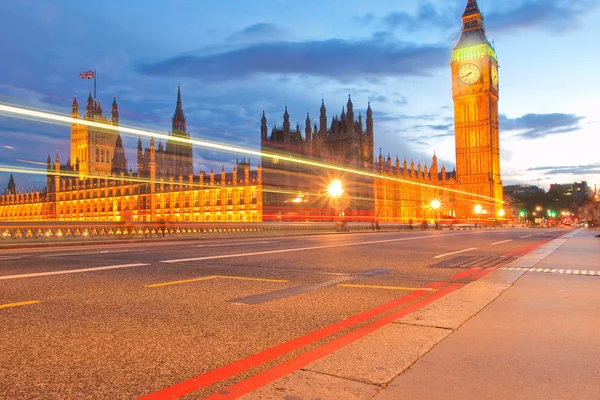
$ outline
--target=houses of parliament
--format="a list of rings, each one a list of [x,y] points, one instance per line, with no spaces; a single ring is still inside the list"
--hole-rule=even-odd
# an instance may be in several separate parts
[[[408,222],[441,218],[466,219],[482,212],[489,218],[503,217],[503,197],[500,173],[498,110],[499,88],[497,54],[486,36],[483,17],[476,0],[468,0],[462,19],[461,35],[452,52],[451,65],[455,128],[456,168],[450,172],[439,164],[434,153],[429,163],[392,159],[391,152],[375,154],[375,123],[370,102],[365,117],[356,113],[350,95],[340,115],[330,119],[325,102],[321,101],[317,125],[308,113],[302,129],[298,123],[293,129],[286,106],[282,124],[270,126],[264,111],[260,123],[260,138],[262,158],[253,171],[248,160],[237,161],[230,172],[194,172],[192,144],[178,139],[190,139],[179,88],[168,142],[156,144],[152,138],[147,146],[138,140],[135,174],[126,156],[119,130],[94,128],[73,122],[71,129],[71,151],[66,163],[61,164],[58,153],[54,161],[48,156],[46,187],[44,191],[18,192],[12,174],[5,194],[0,197],[0,220],[7,221],[148,221],[233,222],[289,221],[329,221],[342,217],[348,221]],[[104,116],[101,104],[89,94],[84,115],[80,116],[78,101],[73,100],[71,116],[114,126],[119,125],[119,108],[114,98],[109,118]],[[344,190],[341,196],[333,198],[326,189],[333,180],[341,180]]]
[[[14,179],[11,174],[6,194],[0,197],[0,221],[67,221],[200,222],[261,222],[262,218],[261,167],[251,171],[250,162],[245,159],[237,162],[229,173],[223,168],[217,174],[211,169],[208,174],[204,171],[194,174],[192,145],[174,139],[179,138],[190,139],[183,108],[180,89],[178,89],[176,107],[172,120],[171,139],[164,144],[151,139],[145,148],[140,137],[137,146],[137,172],[133,172],[126,159],[122,139],[117,130],[101,129],[75,123],[71,127],[71,151],[66,163],[61,164],[58,153],[54,161],[48,155],[46,186],[45,191],[17,192]],[[89,95],[83,119],[113,126],[119,125],[119,108],[115,97],[109,119],[104,116],[101,103]],[[74,98],[71,115],[73,119],[81,119],[78,102]]]

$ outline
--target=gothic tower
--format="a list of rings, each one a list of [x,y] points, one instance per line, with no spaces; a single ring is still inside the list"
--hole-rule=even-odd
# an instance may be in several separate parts
[[[173,140],[171,139],[167,141],[166,152],[168,155],[169,164],[166,168],[175,176],[188,176],[193,173],[193,150],[191,142],[186,143],[179,140]],[[186,119],[183,111],[180,87],[178,88],[176,108],[172,120],[172,130],[170,135],[173,138],[185,139],[190,140],[190,135],[187,130]]]
[[[487,217],[496,217],[502,208],[503,192],[500,174],[500,156],[498,106],[499,95],[498,76],[498,59],[494,48],[487,40],[483,17],[476,0],[469,0],[462,17],[462,30],[460,39],[453,50],[451,62],[455,125],[456,167],[457,179],[461,190],[484,197],[469,197],[457,211],[459,217],[472,217],[475,205],[480,204],[487,213]]]
[[[374,126],[372,109],[369,101],[367,110],[366,127],[366,138],[363,145],[363,159],[364,167],[372,168],[374,164]]]
[[[90,176],[110,176],[112,172],[113,168],[112,162],[117,141],[119,135],[116,131],[74,123],[71,126],[71,154],[70,159],[78,166],[79,178],[84,179]],[[87,100],[86,112],[82,119],[109,125],[118,125],[118,107],[115,99],[113,103],[111,118],[109,121],[103,114],[102,105],[97,99],[93,99],[91,91]],[[71,115],[73,119],[80,119],[78,104],[76,98],[74,98]]]

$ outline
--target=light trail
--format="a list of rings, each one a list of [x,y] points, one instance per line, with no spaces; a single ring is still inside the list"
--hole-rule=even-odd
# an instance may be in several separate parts
[[[16,161],[37,165],[41,165],[44,166],[47,164],[42,162],[29,160],[20,159],[16,159]]]
[[[373,178],[381,179],[440,190],[464,195],[489,201],[493,204],[497,203],[496,199],[489,197],[449,188],[440,187],[435,185],[417,182],[401,178],[381,175],[376,173],[343,167],[280,154],[261,151],[203,140],[182,138],[155,131],[141,129],[119,125],[110,125],[94,121],[70,117],[62,115],[12,106],[0,103],[0,112],[10,117],[43,121],[69,125],[76,124],[104,130],[124,133],[193,145],[207,149],[248,156],[254,156],[259,158],[268,157],[292,163],[320,168]],[[21,173],[34,173],[29,170]],[[145,182],[152,183],[147,178]],[[0,171],[4,171],[3,166]],[[110,177],[114,179],[120,177]],[[42,172],[46,174],[47,170]]]

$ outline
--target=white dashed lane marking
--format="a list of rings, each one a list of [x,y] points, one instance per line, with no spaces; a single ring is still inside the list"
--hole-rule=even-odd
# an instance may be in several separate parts
[[[511,267],[503,267],[500,269],[504,270],[523,271],[531,272],[550,273],[554,274],[575,275],[598,276],[600,276],[600,271],[588,270],[559,269],[553,269],[533,268]]]
[[[86,268],[71,270],[65,270],[53,271],[34,273],[14,275],[0,276],[0,280],[10,280],[14,279],[27,278],[48,276],[70,274],[98,271],[114,270],[115,269],[130,268],[149,265],[151,264],[137,263],[135,264],[129,264],[106,266],[98,267]]]

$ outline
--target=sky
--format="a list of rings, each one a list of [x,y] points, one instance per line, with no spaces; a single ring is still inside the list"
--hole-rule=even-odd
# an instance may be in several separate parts
[[[260,119],[264,110],[270,126],[282,124],[284,108],[288,107],[292,124],[299,122],[302,132],[307,111],[314,120],[324,99],[329,119],[341,113],[350,93],[356,110],[364,114],[369,100],[373,109],[376,152],[430,165],[434,153],[450,172],[455,166],[455,154],[450,62],[451,50],[460,36],[461,18],[467,0],[327,0],[187,0],[128,2],[119,1],[13,0],[3,5],[0,22],[0,103],[69,115],[74,93],[82,110],[93,81],[79,79],[79,73],[96,68],[98,97],[107,113],[115,95],[119,104],[121,125],[169,132],[179,84],[191,137],[260,149]],[[488,39],[493,43],[499,58],[501,170],[504,185],[519,184],[537,185],[547,190],[552,183],[570,183],[584,180],[600,189],[600,81],[597,74],[600,57],[596,43],[600,33],[600,0],[477,0],[484,15]],[[22,167],[42,167],[48,155],[58,152],[64,164],[70,151],[70,127],[20,120],[0,114],[0,164]],[[230,169],[237,156],[195,150],[195,170]],[[43,176],[15,175],[18,189],[43,188]],[[123,137],[128,161],[135,171],[137,137]],[[0,188],[5,188],[10,174],[0,173]]]

